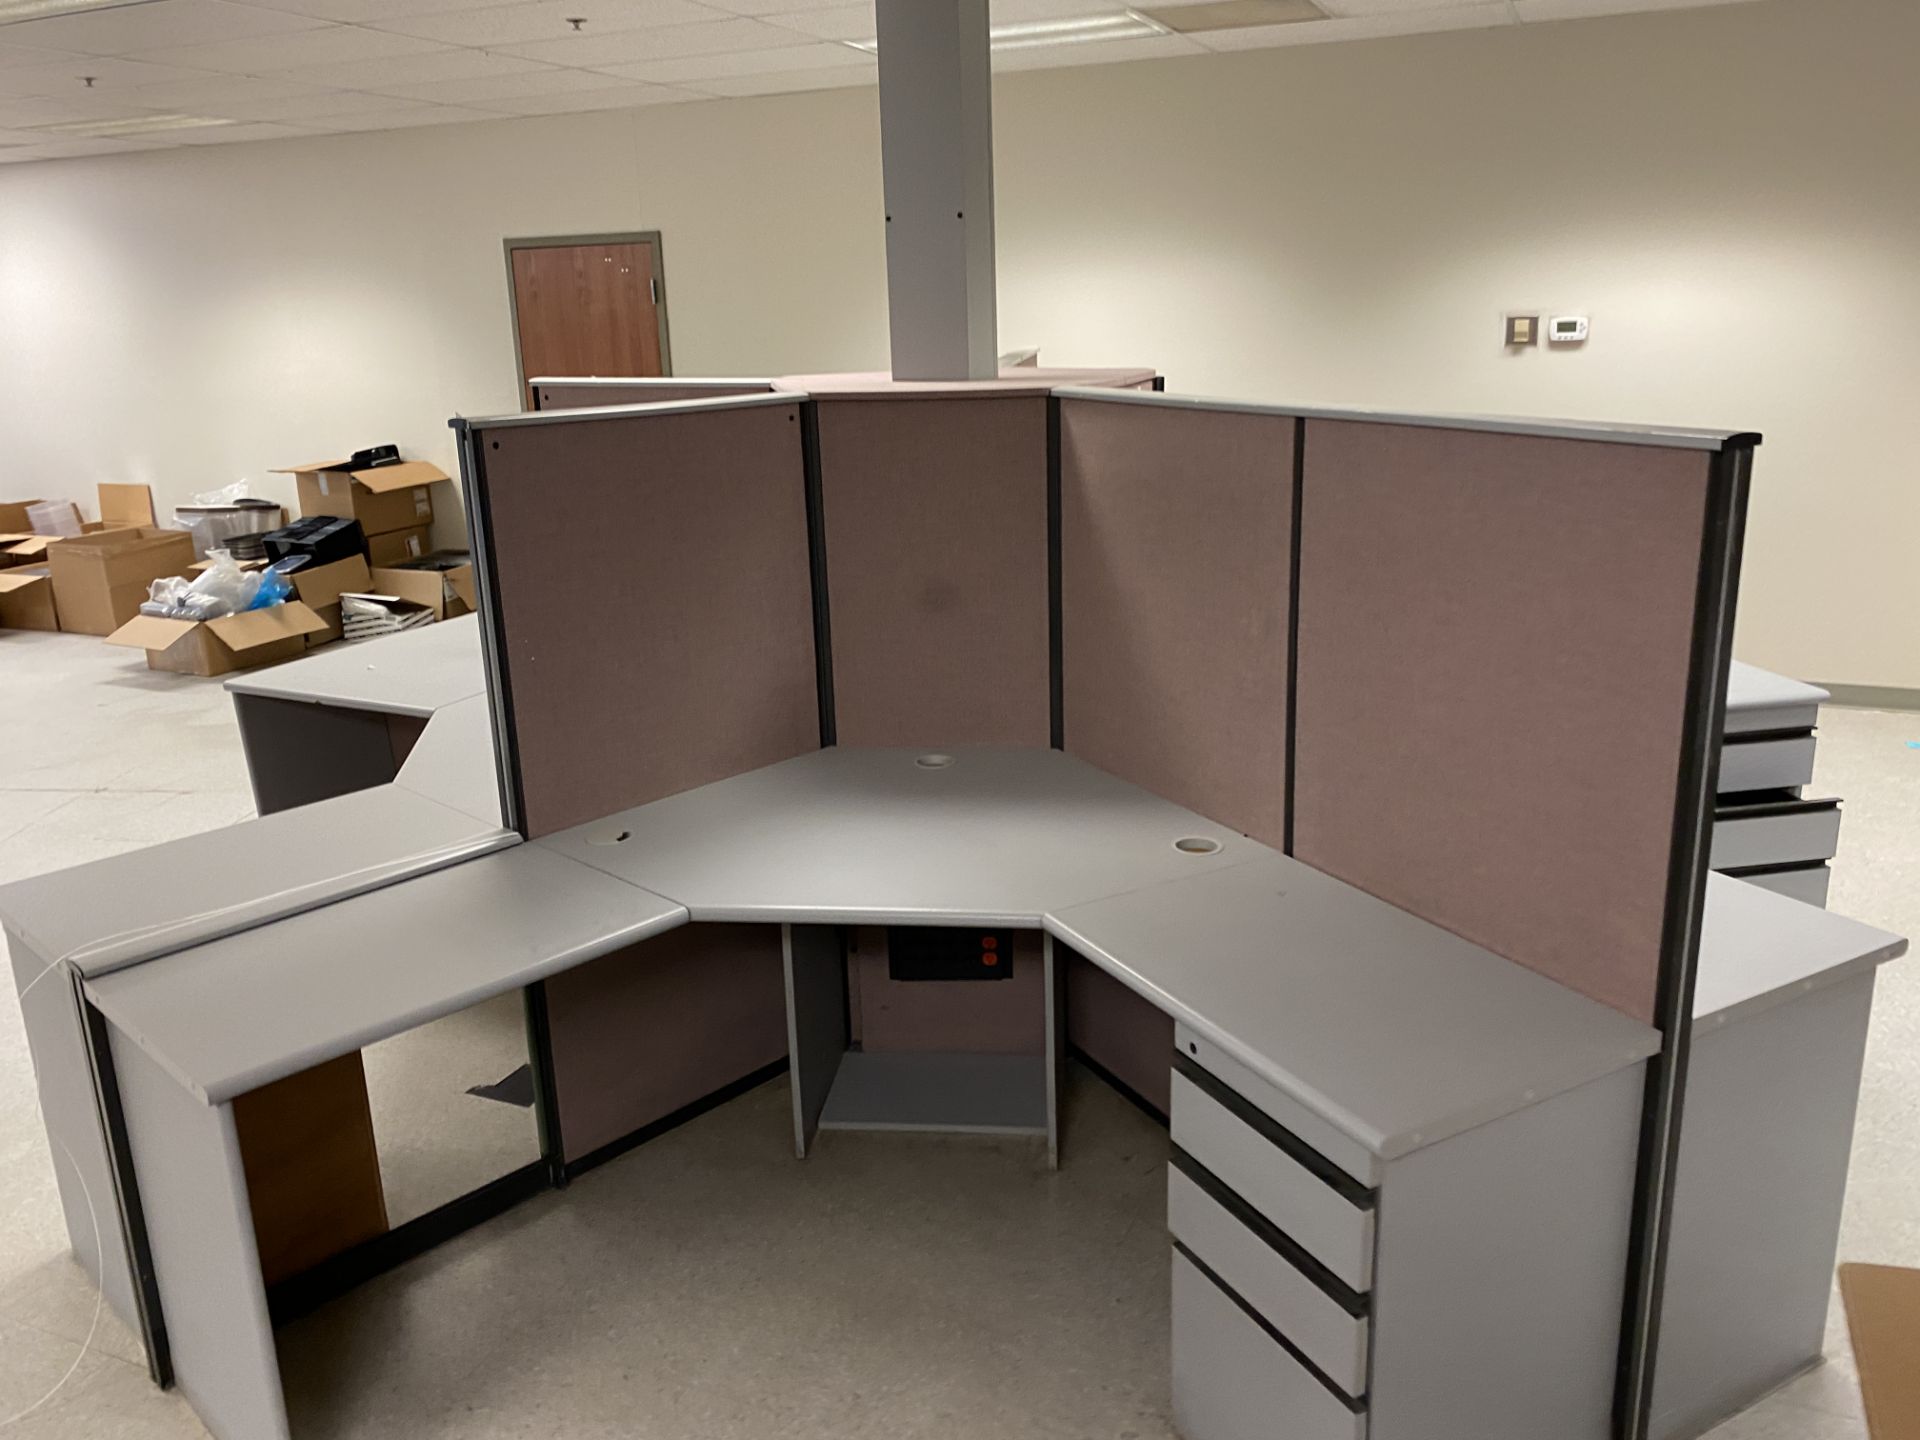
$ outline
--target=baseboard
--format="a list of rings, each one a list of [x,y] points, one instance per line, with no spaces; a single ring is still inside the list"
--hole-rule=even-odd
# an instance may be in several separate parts
[[[1815,682],[1830,695],[1830,704],[1838,707],[1903,711],[1920,711],[1920,688]]]

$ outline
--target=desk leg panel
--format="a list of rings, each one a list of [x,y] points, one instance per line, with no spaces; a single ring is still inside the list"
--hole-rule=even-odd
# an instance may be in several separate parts
[[[399,738],[390,733],[389,717],[384,713],[236,693],[232,696],[257,813],[265,815],[391,782],[399,769]]]
[[[73,1256],[100,1287],[114,1312],[137,1334],[141,1329],[127,1247],[115,1205],[111,1162],[103,1130],[84,1035],[84,1022],[72,979],[64,965],[48,969],[48,959],[29,948],[22,938],[9,930],[6,938],[18,991],[24,991],[21,1012],[38,1089],[38,1099]]]
[[[797,1157],[805,1159],[849,1043],[845,946],[841,931],[836,926],[782,925],[785,970],[789,1053]]]
[[[177,1386],[216,1440],[291,1440],[236,1127],[230,1105],[209,1106],[197,1099],[119,1032],[113,1030],[111,1048]]]

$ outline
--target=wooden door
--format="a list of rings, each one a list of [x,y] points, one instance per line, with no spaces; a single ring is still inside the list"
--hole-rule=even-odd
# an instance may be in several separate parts
[[[531,406],[529,378],[559,376],[661,376],[665,371],[656,245],[649,239],[575,243],[514,242],[508,246],[523,403]]]

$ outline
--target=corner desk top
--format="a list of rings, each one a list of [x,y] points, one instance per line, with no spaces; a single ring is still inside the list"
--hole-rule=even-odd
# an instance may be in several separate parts
[[[398,772],[395,783],[425,797],[496,826],[503,823],[491,714],[485,693],[449,704],[435,712]]]
[[[259,672],[246,672],[224,682],[229,693],[392,713],[424,718],[457,701],[486,693],[478,616],[464,616],[378,639],[332,646],[316,654]]]
[[[1727,695],[1725,733],[1734,734],[1756,730],[1812,725],[1817,708],[1830,699],[1829,691],[1734,660],[1730,669]]]
[[[1709,874],[1694,1004],[1695,1033],[1766,1010],[1797,995],[1838,982],[1905,954],[1909,944],[1904,938],[1728,875]]]

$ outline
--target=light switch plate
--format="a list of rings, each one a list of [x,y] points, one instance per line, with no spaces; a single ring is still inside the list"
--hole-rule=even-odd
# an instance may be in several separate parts
[[[1511,347],[1532,346],[1538,344],[1539,330],[1539,316],[1534,314],[1509,314],[1506,318],[1506,344]]]

